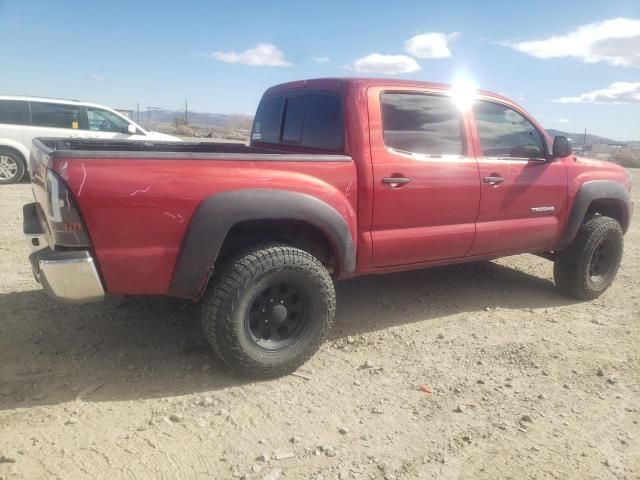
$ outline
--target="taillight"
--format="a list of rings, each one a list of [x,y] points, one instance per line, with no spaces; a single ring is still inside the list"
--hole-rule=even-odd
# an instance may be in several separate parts
[[[86,247],[90,246],[90,242],[87,232],[72,194],[64,182],[55,172],[48,170],[46,190],[47,196],[47,203],[45,207],[47,220],[54,244],[58,246],[79,247]]]

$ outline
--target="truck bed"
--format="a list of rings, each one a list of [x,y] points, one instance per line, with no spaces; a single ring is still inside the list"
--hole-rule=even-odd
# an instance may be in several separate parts
[[[343,154],[306,153],[253,147],[240,144],[223,144],[204,142],[150,143],[146,142],[40,138],[35,140],[30,161],[34,194],[44,213],[51,211],[47,177],[52,172],[65,182],[72,194],[86,226],[107,292],[114,294],[167,294],[181,246],[196,210],[206,199],[223,193],[244,190],[278,190],[301,193],[321,200],[334,208],[352,228],[351,236],[356,237],[357,185],[356,168],[351,158]]]

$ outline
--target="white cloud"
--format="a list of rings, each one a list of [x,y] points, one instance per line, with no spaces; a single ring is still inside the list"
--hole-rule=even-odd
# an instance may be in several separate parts
[[[573,97],[562,97],[554,100],[554,102],[561,103],[597,103],[640,104],[640,82],[615,82],[606,88],[586,93]]]
[[[101,75],[96,73],[91,73],[89,76],[90,79],[94,81],[102,81],[104,80],[104,76]]]
[[[447,34],[435,32],[431,32],[418,35],[411,38],[404,43],[404,48],[406,52],[413,56],[418,58],[435,59],[446,58],[451,57],[451,52],[449,48],[448,43],[456,38],[459,34],[456,32],[451,34]]]
[[[327,56],[322,56],[320,57],[314,57],[313,59],[316,63],[320,64],[329,63],[331,60],[331,58]]]
[[[266,66],[285,67],[293,65],[285,60],[283,52],[276,45],[265,43],[259,43],[253,48],[248,49],[242,52],[238,53],[234,51],[227,52],[217,51],[210,54],[205,54],[205,56],[217,60],[229,63],[236,63],[253,66]]]
[[[353,64],[346,67],[348,69],[363,73],[371,73],[392,74],[409,73],[417,71],[421,69],[416,60],[405,55],[385,55],[376,53],[372,53],[354,61]]]
[[[501,42],[500,44],[542,59],[569,57],[576,57],[587,63],[605,62],[617,66],[640,67],[640,19],[617,18],[581,26],[565,35],[555,36],[540,40],[517,42]]]
[[[570,120],[565,118],[558,118],[554,119],[548,121],[551,123],[570,123]]]

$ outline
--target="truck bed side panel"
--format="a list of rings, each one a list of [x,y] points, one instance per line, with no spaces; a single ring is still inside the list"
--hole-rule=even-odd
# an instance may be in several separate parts
[[[352,238],[356,239],[357,184],[355,167],[352,161],[235,161],[175,158],[171,159],[136,158],[134,153],[131,158],[57,158],[54,167],[69,184],[85,220],[108,293],[117,294],[163,294],[167,293],[184,236],[195,210],[204,199],[221,192],[248,189],[279,189],[309,194],[324,201],[336,209],[350,226]]]

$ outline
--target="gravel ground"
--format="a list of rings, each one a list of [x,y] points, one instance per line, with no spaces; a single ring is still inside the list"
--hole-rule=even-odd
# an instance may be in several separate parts
[[[21,234],[21,205],[31,200],[29,184],[0,187],[3,228],[0,235],[0,478],[185,478],[310,479],[521,478],[640,479],[640,208],[628,233],[623,265],[612,288],[596,302],[580,303],[560,296],[553,287],[551,262],[532,256],[346,281],[338,284],[338,315],[331,339],[297,375],[264,382],[249,382],[227,375],[213,356],[198,325],[198,306],[163,298],[110,298],[100,305],[64,306],[47,299],[33,279],[27,261],[28,250]],[[640,171],[636,170],[634,197],[640,205]]]

